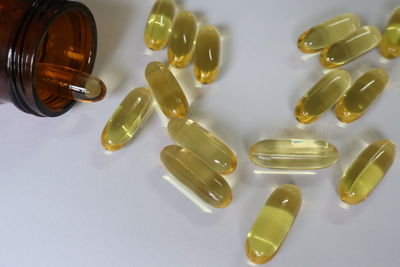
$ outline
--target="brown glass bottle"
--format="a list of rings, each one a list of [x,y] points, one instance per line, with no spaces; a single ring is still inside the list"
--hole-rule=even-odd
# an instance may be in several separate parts
[[[94,17],[88,8],[82,3],[66,0],[0,0],[0,103],[11,102],[22,111],[38,116],[52,117],[61,115],[72,107],[75,101],[52,94],[52,89],[36,88],[36,64],[41,63],[47,63],[67,67],[88,73],[92,72],[97,46],[97,32]]]

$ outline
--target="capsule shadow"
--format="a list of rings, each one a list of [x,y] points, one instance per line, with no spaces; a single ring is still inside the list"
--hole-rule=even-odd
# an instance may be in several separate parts
[[[218,25],[216,26],[220,33],[221,43],[220,67],[219,74],[217,78],[217,81],[225,76],[229,69],[232,63],[232,46],[233,44],[229,27],[225,25]]]
[[[157,174],[155,179],[149,179],[152,187],[160,196],[160,200],[167,204],[174,210],[184,217],[193,224],[201,226],[211,226],[217,224],[221,220],[224,215],[224,210],[215,209],[208,205],[200,199],[192,192],[183,185],[168,172],[164,172],[160,178]]]
[[[246,165],[249,163],[244,159],[240,159],[242,158],[238,157],[238,164],[236,170],[231,174],[227,176],[225,176],[226,181],[229,183],[232,189],[233,195],[233,201],[234,203],[241,199],[245,194],[244,195],[244,191],[246,190],[246,187],[241,183],[241,179],[243,179],[248,175]]]
[[[129,76],[127,71],[116,64],[111,63],[111,64],[103,68],[98,74],[99,76],[103,81],[106,85],[107,89],[107,92],[106,97],[118,93],[124,89],[124,85],[127,80]]]
[[[177,14],[181,11],[185,10],[184,3],[184,1],[182,0],[175,0],[176,11],[176,15]]]
[[[316,66],[314,65],[319,65],[319,53],[310,54],[306,54],[300,53],[302,52],[297,49],[295,51],[288,53],[287,60],[287,61],[289,68],[290,68],[299,70],[310,69]]]
[[[396,0],[389,0],[378,6],[382,9],[380,10],[376,10],[376,14],[379,14],[380,19],[381,18],[377,24],[375,25],[382,29],[386,29],[385,28],[394,10],[398,5],[399,7],[399,2]]]
[[[339,197],[337,197],[337,201],[330,201],[326,206],[325,210],[327,213],[327,219],[332,223],[336,225],[343,225],[349,223],[357,217],[363,212],[364,208],[362,206],[364,205],[360,205],[357,207],[353,207],[341,201]]]
[[[197,82],[194,76],[193,72],[191,68],[176,68],[169,64],[169,68],[176,78],[181,86],[188,100],[189,104],[189,105],[193,104],[196,100],[202,97],[206,92],[206,91],[201,89],[203,86]]]
[[[126,149],[121,149],[121,151],[116,151],[114,152],[105,150],[101,144],[101,142],[99,138],[98,140],[98,149],[96,149],[94,156],[93,154],[92,165],[98,170],[105,170],[115,165],[119,165],[117,164],[123,160],[130,156],[128,155],[129,151]]]
[[[204,12],[202,11],[194,10],[196,11],[192,11],[192,12],[194,15],[196,19],[197,23],[198,30],[202,25],[208,24],[206,22],[206,17]]]

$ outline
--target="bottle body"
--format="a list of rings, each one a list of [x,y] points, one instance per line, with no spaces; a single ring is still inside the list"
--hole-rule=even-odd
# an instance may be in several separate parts
[[[0,29],[3,33],[0,37],[0,103],[11,102],[21,110],[37,116],[52,117],[61,115],[70,109],[75,102],[69,99],[65,99],[52,93],[52,88],[42,88],[36,85],[36,66],[41,63],[52,64],[71,68],[88,73],[92,72],[97,46],[97,32],[94,18],[89,9],[83,4],[66,0],[0,0]]]

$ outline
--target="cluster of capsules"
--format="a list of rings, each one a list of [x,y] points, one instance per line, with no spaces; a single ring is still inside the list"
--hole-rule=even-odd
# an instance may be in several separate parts
[[[172,175],[201,199],[215,208],[225,208],[232,202],[232,189],[223,176],[234,172],[237,165],[236,154],[212,133],[196,122],[188,118],[189,108],[187,99],[179,83],[167,65],[157,62],[152,62],[146,67],[145,76],[150,89],[138,88],[130,92],[117,109],[107,123],[102,134],[102,144],[108,150],[115,151],[127,145],[150,112],[154,97],[160,108],[169,120],[168,127],[169,134],[176,144],[165,147],[161,152],[161,162]],[[215,80],[219,66],[220,37],[215,27],[209,26],[202,27],[196,37],[197,25],[192,13],[185,11],[178,14],[174,19],[175,8],[173,0],[159,0],[155,4],[150,14],[145,31],[145,43],[152,50],[162,49],[168,44],[168,58],[171,65],[179,68],[188,66],[194,53],[194,71],[196,79],[203,83],[209,83]],[[344,122],[351,122],[361,117],[372,103],[379,97],[388,82],[388,74],[382,69],[372,69],[363,75],[351,86],[351,77],[345,70],[333,70],[318,82],[299,102],[295,110],[297,120],[305,124],[314,122],[336,103],[337,118]],[[400,11],[396,10],[382,39],[378,28],[371,26],[360,27],[360,20],[353,14],[342,15],[312,28],[300,36],[298,45],[301,50],[308,53],[321,51],[321,62],[325,67],[332,68],[340,66],[356,58],[381,43],[382,54],[387,57],[394,57],[397,50],[396,39],[390,31],[390,25],[398,22]],[[296,185],[286,184],[276,188],[265,203],[249,232],[246,241],[246,255],[253,262],[259,264],[269,261],[277,253],[296,218],[302,203],[301,191]],[[249,150],[250,160],[257,165],[266,168],[289,170],[311,170],[327,168],[335,164],[339,157],[337,149],[325,140],[283,139],[281,140],[263,140],[253,145]],[[359,203],[366,199],[382,179],[395,159],[396,147],[391,141],[384,139],[370,144],[354,161],[340,179],[338,191],[341,199],[351,205]]]
[[[330,71],[307,92],[296,105],[295,112],[296,119],[301,123],[306,124],[312,123],[318,119],[333,106],[336,104],[335,112],[338,119],[344,123],[349,123],[359,119],[380,96],[388,83],[389,77],[386,71],[380,68],[376,68],[368,71],[362,75],[351,85],[351,75],[346,71],[339,69]],[[366,26],[360,27],[360,20],[355,14],[343,14],[311,28],[302,34],[298,40],[298,46],[300,50],[306,53],[311,53],[320,52],[320,61],[323,66],[329,68],[337,68],[353,60],[371,50],[380,44],[381,51],[382,55],[393,59],[396,45],[390,45],[390,28],[393,23],[393,19],[399,16],[400,10],[396,10],[382,38],[380,30],[374,26]]]
[[[379,45],[382,56],[389,59],[400,56],[399,28],[400,22],[400,6],[394,11],[382,37],[378,28],[371,26],[360,27],[360,20],[355,14],[345,14],[331,19],[304,32],[298,39],[298,46],[300,50],[306,53],[320,52],[320,61],[323,66],[329,68],[337,68],[355,59]],[[336,104],[335,112],[338,119],[344,123],[350,123],[360,118],[379,97],[388,83],[389,79],[386,70],[377,67],[366,72],[352,84],[350,75],[347,71],[338,69],[330,71],[303,96],[295,107],[295,116],[300,123],[307,124],[314,122]],[[301,192],[295,185],[282,185],[273,192],[260,213],[248,235],[246,246],[248,258],[255,263],[265,263],[273,257],[283,242],[296,217],[301,205]],[[253,145],[249,150],[249,157],[252,162],[260,167],[287,170],[311,170],[327,168],[335,164],[339,157],[337,149],[327,141],[319,140],[287,139],[285,140],[263,140]],[[395,160],[396,146],[391,140],[383,139],[370,144],[362,151],[343,174],[338,184],[338,193],[342,201],[350,205],[354,205],[364,201],[381,181]]]
[[[168,43],[168,58],[169,64],[177,68],[183,68],[189,65],[193,56],[195,77],[201,84],[208,84],[214,82],[218,75],[220,62],[220,35],[218,30],[215,26],[209,25],[201,26],[197,34],[197,21],[194,14],[188,11],[181,11],[175,16],[175,5],[174,0],[158,0],[154,5],[152,9],[145,29],[144,38],[146,46],[152,50],[162,50]]]
[[[144,40],[147,47],[152,50],[162,50],[168,43],[168,57],[170,66],[181,68],[188,66],[194,56],[194,73],[197,80],[204,84],[209,84],[216,80],[219,72],[220,58],[220,35],[217,29],[210,25],[202,26],[198,32],[195,16],[190,11],[182,11],[175,17],[176,6],[173,0],[157,0],[153,6],[146,25],[144,35]],[[168,119],[187,118],[189,111],[189,104],[186,96],[181,86],[167,64],[159,62],[150,62],[145,69],[145,78],[150,89],[143,87],[132,90],[121,103],[108,121],[102,133],[101,141],[106,150],[113,151],[118,150],[127,145],[151,112],[154,98],[162,112]],[[210,136],[201,126],[193,128],[204,130],[203,136]],[[192,124],[191,120],[187,119],[187,125]]]
[[[161,152],[160,159],[166,169],[177,179],[201,199],[215,208],[224,208],[232,202],[232,189],[222,175],[228,175],[235,171],[237,164],[237,160],[233,151],[213,134],[198,123],[188,118],[189,109],[187,100],[179,84],[167,66],[160,63],[152,62],[146,69],[146,80],[164,114],[169,118],[168,129],[169,134],[176,144],[165,147]],[[149,49],[156,50],[161,49],[168,44],[168,56],[169,64],[177,68],[183,68],[190,64],[193,56],[194,60],[194,73],[196,80],[204,84],[212,83],[217,77],[219,71],[220,51],[220,36],[218,31],[213,25],[202,26],[197,33],[197,25],[195,17],[191,12],[182,11],[174,18],[175,7],[173,0],[158,0],[153,7],[145,31],[145,43]]]

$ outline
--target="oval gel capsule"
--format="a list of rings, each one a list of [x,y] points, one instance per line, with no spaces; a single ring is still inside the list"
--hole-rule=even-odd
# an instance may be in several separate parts
[[[197,31],[197,26],[195,17],[192,12],[186,11],[181,11],[176,17],[173,24],[172,31],[169,43],[168,51],[168,55],[169,63],[173,66],[178,68],[182,68],[188,65],[192,59],[194,47],[194,43]]]
[[[232,199],[232,192],[230,187],[223,177],[218,174],[213,170],[210,167],[191,152],[178,146],[172,145],[163,149],[161,153],[161,160],[166,169],[183,184],[196,194],[200,198],[207,203],[216,208],[223,208],[229,205]]]
[[[271,260],[280,248],[292,226],[296,218],[302,202],[301,193],[298,187],[294,185],[289,184],[278,187],[270,196],[259,214],[247,236],[246,245],[246,249],[247,257],[253,262],[257,264],[263,264]]]
[[[334,68],[339,67],[355,59],[371,50],[378,45],[381,39],[381,35],[380,31],[377,27],[373,26],[365,26],[358,29],[349,35],[345,38],[337,42],[332,44],[321,51],[320,58],[321,65],[327,68]]]
[[[168,42],[169,37],[171,32],[172,24],[175,12],[175,4],[173,0],[157,0],[153,6],[148,19],[144,34],[144,38],[146,46],[150,49],[155,50],[159,50],[165,47]]]
[[[249,149],[249,156],[252,162],[260,167],[276,169],[299,170],[307,170],[327,168],[336,163],[338,159],[338,151],[333,145],[325,141],[294,139],[289,139],[287,140],[264,140],[257,143]]]
[[[327,74],[310,89],[302,98],[298,103],[295,108],[295,113],[296,119],[300,122],[304,124],[308,124],[313,122],[320,118],[323,114],[331,108],[346,91],[350,87],[351,83],[351,79],[350,75],[347,71],[341,70],[333,70]]]
[[[392,59],[396,57],[400,56],[400,6],[394,10],[394,11],[389,21],[383,34],[382,39],[380,43],[380,51],[381,53],[385,58]]]
[[[311,28],[305,32],[299,37],[298,42],[298,47],[302,52],[307,53],[313,53],[317,52],[321,50],[325,47],[344,38],[349,34],[355,31],[360,25],[360,19],[354,14],[343,14]]]
[[[217,77],[219,72],[220,58],[220,36],[219,32],[216,27],[209,25],[205,26],[202,26],[199,31],[196,42],[196,45],[194,57],[194,70],[195,78],[201,83],[205,84],[212,83]]]
[[[147,65],[145,72],[145,76],[148,84],[156,100],[164,114],[169,118],[178,117],[184,117],[188,114],[189,108],[188,102],[186,97],[181,87],[175,77],[172,73],[168,68],[168,67],[159,62],[152,62]]]
[[[363,201],[368,197],[383,178],[391,166],[394,161],[396,153],[396,145],[389,140],[380,140],[371,144],[365,149],[360,154],[343,175],[339,183],[339,193],[341,200],[350,205],[358,204]]]
[[[137,88],[130,92],[121,103],[108,121],[102,133],[101,140],[102,144],[106,150],[113,151],[118,150],[126,146],[131,140],[144,121],[147,117],[151,110],[153,101],[152,95],[149,89],[145,88]]]
[[[88,73],[83,72],[68,67],[45,63],[37,63],[35,70],[35,86],[40,90],[46,91],[52,94],[65,98],[83,102],[96,102],[102,100],[106,94],[106,86],[100,79]]]
[[[349,123],[354,121],[360,118],[377,99],[379,98],[387,84],[389,79],[387,72],[383,69],[372,69],[364,74],[357,80],[354,83],[351,87],[346,93],[338,102],[336,106],[336,115],[339,120],[345,123]]]
[[[177,144],[194,153],[214,170],[218,173],[227,175],[232,173],[236,168],[237,162],[236,157],[229,147],[224,144],[214,135],[192,120],[187,118],[172,118],[168,125],[168,130],[170,135]]]

